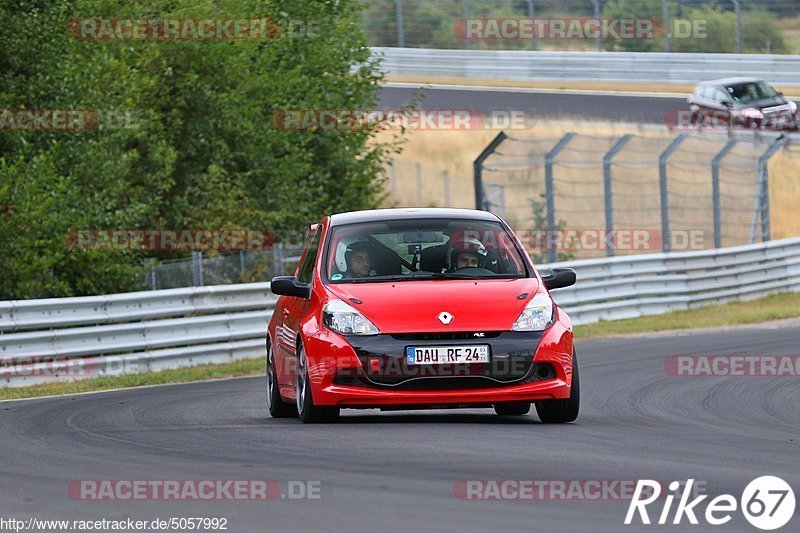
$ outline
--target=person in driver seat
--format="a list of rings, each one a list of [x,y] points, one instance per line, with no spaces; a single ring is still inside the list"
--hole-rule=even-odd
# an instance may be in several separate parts
[[[357,241],[348,245],[345,254],[345,261],[347,268],[342,277],[349,279],[368,277],[372,268],[373,256],[373,247],[371,243],[367,241]]]
[[[481,242],[474,238],[467,238],[465,239],[456,239],[452,244],[452,250],[450,260],[450,271],[453,272],[466,268],[484,268],[485,260],[488,252]]]

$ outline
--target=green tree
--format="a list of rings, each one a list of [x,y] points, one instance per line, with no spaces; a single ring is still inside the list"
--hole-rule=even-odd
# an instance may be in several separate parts
[[[295,230],[327,213],[377,206],[381,198],[382,165],[398,145],[376,142],[374,130],[289,131],[276,126],[272,118],[283,110],[361,110],[374,108],[380,76],[358,23],[362,5],[356,0],[323,1],[257,0],[202,1],[114,0],[20,0],[0,5],[0,109],[85,109],[130,113],[135,118],[129,128],[101,128],[83,132],[0,132],[0,299],[92,294],[136,289],[140,284],[143,253],[74,250],[65,239],[71,229],[242,228],[261,230]],[[66,33],[68,21],[81,17],[124,18],[270,18],[284,30],[269,41],[111,41],[74,39]],[[298,23],[308,31],[286,31]]]

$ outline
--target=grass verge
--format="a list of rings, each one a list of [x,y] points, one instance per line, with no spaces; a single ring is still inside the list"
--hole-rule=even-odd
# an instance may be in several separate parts
[[[264,359],[246,359],[224,364],[214,364],[166,370],[158,372],[150,372],[120,376],[108,376],[68,382],[56,382],[17,388],[6,388],[0,389],[0,400],[29,398],[53,395],[60,395],[152,385],[198,381],[223,378],[258,375],[264,373]]]
[[[475,78],[440,76],[387,76],[385,81],[403,83],[455,85],[470,86],[484,86],[518,88],[534,88],[541,89],[630,92],[667,93],[681,93],[687,96],[693,92],[694,84],[650,83],[616,82],[596,81],[572,81],[516,80],[488,78]],[[796,98],[800,97],[800,88],[796,87],[775,85],[776,89],[783,92],[788,96]]]
[[[584,339],[616,335],[663,331],[721,327],[765,322],[773,320],[800,317],[800,293],[783,293],[756,300],[700,308],[623,320],[598,322],[574,327],[576,339]]]
[[[757,323],[786,318],[800,317],[800,293],[786,293],[747,302],[741,302],[624,320],[601,322],[574,327],[576,339],[584,339],[625,334],[718,327]],[[57,382],[26,387],[0,389],[0,400],[16,399],[116,389],[150,385],[188,382],[233,377],[262,375],[264,371],[264,359],[248,359],[230,363],[183,368],[124,376],[95,378],[70,382]]]

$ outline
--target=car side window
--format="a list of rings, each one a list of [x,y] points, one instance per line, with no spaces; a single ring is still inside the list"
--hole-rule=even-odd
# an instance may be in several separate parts
[[[714,92],[713,96],[713,100],[719,103],[722,103],[728,101],[728,97],[725,93],[718,89],[715,89]]]
[[[318,252],[320,237],[322,230],[318,227],[310,242],[306,253],[300,266],[298,273],[298,280],[302,283],[309,284],[311,281]]]

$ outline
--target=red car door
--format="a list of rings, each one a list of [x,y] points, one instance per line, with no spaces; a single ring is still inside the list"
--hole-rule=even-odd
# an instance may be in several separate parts
[[[278,380],[281,393],[287,396],[294,396],[294,383],[297,365],[297,354],[296,347],[302,318],[309,312],[311,304],[310,300],[296,297],[283,297],[284,305],[282,306],[280,319],[281,357],[283,364],[276,364]],[[319,251],[321,236],[323,230],[322,225],[317,225],[309,236],[295,274],[300,282],[310,285]]]

